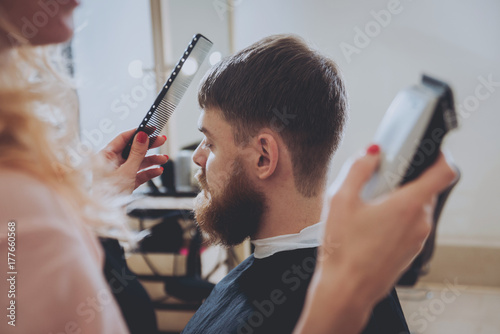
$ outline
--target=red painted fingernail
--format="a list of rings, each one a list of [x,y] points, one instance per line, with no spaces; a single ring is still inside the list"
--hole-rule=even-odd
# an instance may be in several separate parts
[[[148,136],[145,132],[141,131],[137,134],[136,139],[137,141],[142,144],[146,143]]]
[[[161,136],[166,140],[167,140],[167,137],[164,135]]]
[[[169,157],[168,155],[164,155],[167,159],[168,161]]]
[[[370,146],[369,146],[366,151],[368,153],[366,154],[370,154],[374,155],[379,153],[380,151],[380,147],[378,145],[374,144]]]
[[[160,166],[162,173],[164,170],[164,168]]]

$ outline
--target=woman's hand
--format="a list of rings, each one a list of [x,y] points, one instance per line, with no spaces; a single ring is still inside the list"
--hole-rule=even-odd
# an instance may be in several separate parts
[[[457,175],[447,163],[443,155],[417,179],[389,193],[366,203],[360,197],[361,191],[379,164],[380,159],[378,147],[372,146],[365,155],[355,160],[350,167],[346,177],[329,191],[325,205],[322,220],[326,220],[324,237],[315,271],[308,293],[303,313],[294,333],[359,333],[364,326],[375,304],[389,292],[402,272],[411,262],[421,249],[431,229],[432,216],[437,195],[450,185]]]
[[[136,130],[132,129],[124,132],[120,134],[109,143],[99,154],[103,156],[106,162],[112,164],[117,167],[112,173],[111,177],[116,178],[116,182],[121,190],[125,192],[130,193],[140,185],[155,177],[161,175],[163,171],[162,167],[150,168],[151,166],[163,164],[167,162],[169,156],[163,155],[153,155],[145,156],[148,150],[149,140],[148,135],[144,132],[140,132],[135,136],[128,159],[124,160],[121,155],[128,142]],[[151,148],[155,148],[163,145],[166,141],[166,136],[157,137]]]
[[[327,221],[319,264],[328,267],[335,267],[335,271],[341,266],[352,273],[353,277],[369,278],[370,273],[378,275],[376,280],[368,279],[373,283],[366,291],[374,301],[383,297],[390,289],[401,273],[411,262],[421,249],[432,227],[432,218],[437,195],[452,183],[456,175],[441,153],[437,161],[418,178],[391,192],[368,202],[362,201],[360,194],[379,164],[380,156],[376,150],[354,161],[347,176],[338,190],[328,194],[327,205],[324,209],[323,216]]]

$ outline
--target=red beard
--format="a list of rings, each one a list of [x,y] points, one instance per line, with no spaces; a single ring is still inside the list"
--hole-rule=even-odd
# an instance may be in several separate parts
[[[241,243],[248,237],[253,237],[258,230],[262,216],[266,208],[264,194],[255,188],[246,176],[240,159],[236,159],[233,165],[233,170],[226,183],[217,194],[210,192],[206,177],[205,169],[201,169],[196,176],[200,184],[202,190],[195,199],[195,204],[194,208],[195,218],[200,228],[205,234],[210,243],[228,246],[233,246]]]

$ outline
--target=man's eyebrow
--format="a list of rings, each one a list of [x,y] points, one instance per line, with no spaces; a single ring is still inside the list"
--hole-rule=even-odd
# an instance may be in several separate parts
[[[197,128],[199,129],[198,130],[207,136],[213,137],[213,136],[209,130],[202,126]]]

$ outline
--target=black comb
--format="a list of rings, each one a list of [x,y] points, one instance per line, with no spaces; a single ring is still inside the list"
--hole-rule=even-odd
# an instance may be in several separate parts
[[[122,157],[127,160],[133,141],[133,139],[138,132],[142,131],[149,135],[149,148],[152,146],[183,97],[198,70],[210,51],[213,43],[201,34],[196,34],[193,38],[181,57],[179,61],[175,66],[171,74],[150,109],[122,152]]]

